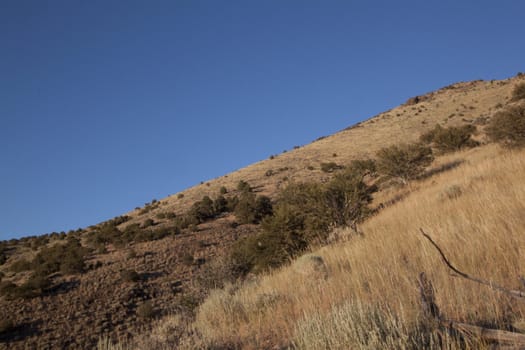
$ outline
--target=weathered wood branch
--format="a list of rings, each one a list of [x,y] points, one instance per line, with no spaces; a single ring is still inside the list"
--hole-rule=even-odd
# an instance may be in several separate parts
[[[519,298],[525,298],[525,292],[518,290],[512,290],[499,285],[491,281],[478,278],[470,275],[459,270],[451,264],[441,249],[432,239],[429,235],[425,233],[423,229],[419,228],[423,236],[428,239],[430,243],[434,246],[439,253],[443,261],[450,270],[454,271],[458,275],[464,278],[480,284],[486,285],[493,289],[512,296]]]
[[[432,320],[452,334],[459,334],[467,338],[477,338],[489,342],[495,342],[501,345],[508,345],[515,349],[525,349],[525,334],[489,328],[448,320],[441,314],[435,300],[435,294],[434,289],[431,283],[427,278],[424,272],[421,272],[418,280],[421,299],[424,315],[430,320]]]
[[[525,334],[483,327],[462,323],[451,321],[447,321],[445,326],[452,328],[468,337],[475,338],[479,338],[491,342],[496,342],[500,344],[519,346],[519,349],[525,349]]]

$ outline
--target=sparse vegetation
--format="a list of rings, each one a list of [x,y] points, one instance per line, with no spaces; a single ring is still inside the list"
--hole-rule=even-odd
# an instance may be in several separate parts
[[[512,92],[512,100],[515,101],[521,100],[525,99],[525,82],[517,84]]]
[[[414,179],[423,172],[426,167],[432,162],[433,157],[431,148],[418,143],[413,144],[406,144],[394,145],[380,150],[377,154],[377,168],[378,172],[387,178],[396,178],[401,180],[405,185],[410,180]]]
[[[420,136],[420,140],[425,143],[431,145],[441,153],[454,152],[463,148],[474,147],[480,144],[471,138],[476,129],[476,127],[472,125],[466,125],[459,127],[452,127],[444,128],[437,124],[434,129]]]
[[[140,275],[136,272],[138,271],[127,269],[125,269],[120,272],[121,280],[125,282],[136,282],[140,280]]]
[[[334,162],[328,162],[326,163],[321,163],[321,165],[320,166],[322,171],[327,173],[331,173],[335,171],[343,168],[343,167]]]
[[[239,273],[243,274],[253,270],[259,272],[280,266],[305,250],[313,243],[319,243],[324,242],[331,227],[352,225],[366,216],[368,204],[375,187],[364,183],[362,179],[374,169],[374,163],[370,161],[355,161],[345,172],[338,175],[328,184],[324,186],[312,183],[293,183],[287,186],[280,194],[273,209],[273,213],[262,220],[262,231],[258,235],[249,237],[236,244],[231,257],[235,262]]]
[[[481,95],[472,97],[468,83],[457,84],[446,91],[431,93],[423,103],[389,112],[324,141],[272,161],[271,177],[266,162],[187,190],[185,200],[155,200],[126,217],[119,217],[85,229],[14,240],[0,244],[0,259],[4,259],[0,283],[0,302],[16,326],[1,337],[9,347],[67,347],[92,348],[99,334],[108,334],[106,346],[113,349],[115,339],[125,339],[124,349],[170,348],[191,349],[319,349],[432,348],[485,349],[486,344],[466,336],[456,338],[423,317],[415,280],[423,270],[432,281],[440,310],[451,319],[487,327],[517,330],[525,329],[525,306],[492,291],[482,290],[450,275],[424,240],[418,239],[419,226],[433,236],[449,257],[466,271],[517,290],[520,286],[513,276],[524,275],[517,263],[523,254],[523,197],[519,177],[523,172],[523,151],[517,148],[510,152],[490,144],[464,152],[472,143],[473,127],[457,126],[461,121],[478,125],[477,139],[484,140],[485,125],[477,122],[480,117],[490,120],[493,105],[500,101],[504,111],[523,102],[518,99],[507,102],[514,83],[473,86]],[[439,156],[431,167],[432,152],[415,150],[409,174],[386,173],[383,159],[350,161],[354,155],[372,156],[395,140],[415,141],[418,131],[438,122],[444,123],[421,138]],[[60,255],[56,246],[70,246],[84,250],[83,260],[71,255],[71,268],[51,256]],[[311,165],[338,160],[322,173]],[[35,269],[34,260],[44,252],[43,268]],[[409,187],[391,186],[389,179],[400,180]],[[131,340],[126,337],[141,328],[144,333]],[[406,152],[410,145],[397,145],[392,147]],[[76,322],[64,327],[64,315]],[[486,88],[499,89],[499,100]],[[171,312],[175,313],[160,321],[153,319]],[[81,277],[66,274],[88,272]]]
[[[0,320],[0,335],[4,333],[8,332],[15,328],[15,324],[14,323],[11,319],[7,318],[3,318],[5,319]]]
[[[495,114],[492,118],[490,123],[487,128],[487,134],[490,138],[492,140],[499,143],[508,148],[516,148],[525,146],[525,107],[521,105],[517,106],[510,106],[503,110]]]
[[[152,318],[153,318],[155,314],[155,310],[151,301],[148,300],[138,306],[136,311],[137,315],[138,316],[145,319]]]
[[[431,274],[442,311],[454,319],[477,322],[497,328],[504,328],[523,318],[525,307],[503,295],[454,278],[416,233],[421,226],[435,232],[441,244],[458,264],[474,274],[489,276],[493,279],[519,275],[519,249],[514,249],[522,240],[521,233],[525,224],[521,211],[524,193],[520,188],[524,154],[503,154],[491,147],[489,157],[486,151],[473,156],[473,162],[422,181],[421,189],[383,214],[374,217],[362,225],[365,237],[319,249],[315,254],[323,257],[327,265],[328,277],[320,280],[310,274],[298,273],[295,264],[262,276],[257,282],[231,286],[212,292],[198,310],[193,329],[206,346],[245,348],[261,348],[267,342],[281,348],[317,349],[442,348],[465,348],[488,349],[487,345],[475,339],[465,340],[440,331],[422,318],[420,299],[414,280],[422,270]],[[459,186],[476,195],[462,195],[452,200],[443,201],[441,193],[448,188],[451,181],[460,179]],[[492,167],[494,159],[498,159],[498,167]],[[482,216],[484,221],[475,221]]]

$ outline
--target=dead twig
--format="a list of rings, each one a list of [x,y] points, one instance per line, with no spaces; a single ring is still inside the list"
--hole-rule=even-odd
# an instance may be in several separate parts
[[[493,289],[517,298],[525,298],[525,292],[517,290],[512,290],[499,285],[491,281],[478,278],[470,275],[459,270],[451,264],[441,249],[432,239],[429,235],[425,233],[423,229],[419,228],[423,236],[428,239],[430,243],[434,246],[439,253],[443,261],[447,266],[447,267],[453,271],[458,275],[464,278],[480,284],[486,285]]]

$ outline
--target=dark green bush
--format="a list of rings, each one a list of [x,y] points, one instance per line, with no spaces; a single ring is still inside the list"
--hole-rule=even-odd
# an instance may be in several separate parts
[[[415,178],[421,174],[427,166],[431,164],[433,157],[431,148],[422,144],[417,143],[413,144],[405,144],[395,145],[381,149],[377,154],[377,169],[380,174],[387,178],[399,178],[405,185],[410,180]]]
[[[506,147],[512,148],[516,148],[525,146],[525,106],[511,106],[501,111],[496,113],[492,118],[486,130],[487,134],[491,140],[499,143]]]
[[[136,312],[139,317],[144,318],[153,318],[155,314],[155,310],[150,300],[146,301],[142,304],[138,306]]]
[[[373,163],[368,164],[360,162],[356,162],[353,166],[347,168],[345,172],[337,175],[334,178],[327,186],[325,193],[327,203],[333,223],[337,226],[353,226],[369,214],[368,204],[372,201],[372,193],[376,190],[376,186],[369,186],[363,181],[363,177],[369,174],[369,167],[373,167]]]
[[[184,252],[181,258],[183,264],[187,266],[188,266],[192,265],[194,261],[194,255],[188,252]]]
[[[371,200],[371,195],[375,188],[364,183],[363,178],[371,173],[375,163],[367,161],[356,161],[342,173],[338,175],[327,185],[308,183],[290,184],[279,195],[275,204],[272,208],[272,215],[268,215],[262,220],[261,231],[256,235],[245,238],[234,245],[231,256],[233,274],[245,274],[250,271],[258,272],[277,267],[295,257],[314,243],[320,243],[325,241],[331,228],[338,225],[350,225],[366,216],[368,212],[368,204]]]
[[[242,180],[240,180],[237,185],[237,190],[242,193],[245,192],[252,192],[252,188],[251,187],[246,181]]]
[[[31,242],[31,249],[34,250],[38,250],[38,248],[39,248],[46,245],[48,242],[49,244],[49,237],[46,235],[41,235],[43,236],[35,237]]]
[[[219,195],[213,202],[213,209],[214,215],[218,215],[227,211],[228,211],[228,202],[226,198],[222,195]]]
[[[291,184],[280,193],[277,200],[277,204],[273,207],[273,214],[264,218],[262,222],[262,229],[259,234],[243,239],[235,244],[231,255],[234,274],[242,275],[252,270],[258,272],[279,266],[305,249],[310,243],[326,234],[330,221],[328,210],[324,205],[322,187],[317,184]]]
[[[479,146],[479,143],[471,139],[471,137],[476,130],[476,127],[472,125],[466,125],[459,127],[452,127],[444,128],[437,124],[435,128],[420,136],[420,141],[430,144],[442,153],[457,151],[463,148]]]
[[[57,244],[51,247],[44,248],[37,254],[32,263],[34,271],[40,275],[48,275],[59,271],[66,274],[82,273],[85,269],[84,257],[89,253],[89,250],[81,245],[78,239],[72,237],[68,237],[66,244]]]
[[[321,163],[320,167],[323,172],[331,173],[335,171],[343,168],[343,167],[334,162],[329,162],[327,163]]]
[[[512,101],[516,101],[520,100],[525,99],[525,82],[523,82],[518,84],[517,84],[513,90],[512,95]]]
[[[208,196],[204,196],[201,200],[194,203],[191,208],[188,215],[193,218],[196,225],[203,222],[214,217],[215,213],[213,200]]]
[[[4,296],[9,299],[14,297],[16,293],[17,287],[18,289],[17,285],[9,281],[3,281],[1,282],[0,283],[0,295]]]
[[[169,219],[171,220],[176,218],[177,216],[175,212],[167,212],[165,217],[167,218],[165,219]]]
[[[266,215],[271,215],[272,211],[272,205],[271,201],[268,197],[264,196],[257,196],[252,192],[243,192],[237,202],[235,206],[234,212],[237,219],[240,223],[244,224],[255,223],[259,223]]]
[[[247,192],[242,192],[240,197],[234,209],[234,213],[238,221],[243,224],[253,223],[255,221],[255,217],[254,213],[255,209],[255,202],[256,196],[253,192],[245,191]]]
[[[268,216],[272,215],[273,211],[273,205],[270,198],[266,196],[262,195],[256,197],[255,206],[255,214],[254,212],[255,219],[255,223],[258,223],[267,216]]]
[[[129,269],[125,269],[125,270],[120,271],[120,276],[122,281],[127,282],[136,282],[140,280],[140,275],[134,270]]]
[[[32,266],[31,262],[23,258],[16,261],[11,264],[10,269],[11,271],[17,273],[25,271],[31,270]]]
[[[8,281],[0,283],[0,294],[9,300],[18,298],[22,298],[27,299],[35,297],[40,296],[46,292],[51,285],[51,281],[45,276],[38,273],[33,273],[25,283],[19,286],[13,283]]]
[[[2,318],[4,319],[0,320],[0,334],[6,333],[12,330],[17,326],[15,324],[11,319],[7,318]]]
[[[148,228],[155,225],[155,221],[153,219],[149,218],[150,219],[147,219],[142,223],[141,228]]]
[[[30,277],[25,283],[18,287],[16,291],[15,297],[27,298],[26,299],[35,297],[40,296],[45,293],[47,289],[51,286],[51,282],[47,276],[42,275],[38,273],[33,273]]]

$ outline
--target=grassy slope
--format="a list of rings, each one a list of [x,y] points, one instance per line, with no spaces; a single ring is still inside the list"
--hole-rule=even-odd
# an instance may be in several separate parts
[[[266,195],[272,196],[290,181],[323,181],[329,176],[320,170],[320,164],[324,162],[335,162],[339,164],[348,164],[351,160],[373,156],[380,148],[398,143],[415,141],[421,134],[431,129],[438,123],[445,127],[460,125],[488,117],[501,108],[510,98],[512,90],[517,82],[524,81],[525,77],[516,77],[499,81],[477,81],[454,84],[426,95],[427,99],[415,105],[402,105],[380,114],[354,126],[301,147],[258,162],[223,176],[192,187],[182,192],[163,199],[159,208],[144,215],[139,215],[140,209],[127,213],[133,218],[129,223],[142,222],[148,218],[154,218],[157,213],[167,211],[184,212],[196,201],[207,195],[215,196],[223,185],[229,190],[234,189],[240,180],[246,181]],[[264,175],[271,169],[275,174],[271,176]],[[178,197],[184,195],[183,199]]]
[[[324,247],[313,253],[323,258],[329,271],[327,279],[302,274],[292,265],[235,289],[231,288],[214,292],[200,308],[194,326],[206,345],[226,345],[250,349],[270,348],[275,345],[286,346],[294,343],[304,349],[331,349],[391,347],[396,348],[408,346],[415,341],[410,335],[421,334],[419,297],[416,281],[419,272],[426,272],[436,289],[438,303],[446,316],[455,320],[502,327],[524,319],[525,306],[489,289],[452,276],[440,261],[436,251],[417,233],[420,227],[429,232],[457,266],[471,274],[495,281],[510,288],[518,288],[518,276],[525,274],[525,265],[521,264],[525,250],[525,189],[522,184],[525,171],[525,151],[510,153],[492,145],[442,158],[439,162],[466,161],[456,168],[412,185],[412,193],[404,200],[386,209],[363,225],[364,237],[354,237],[347,242]],[[393,332],[390,339],[365,340],[363,335],[375,328],[382,331]],[[369,325],[365,333],[359,333],[359,324]]]
[[[509,186],[510,192],[488,192],[501,177],[487,174],[498,169],[501,156],[496,148],[486,147],[455,156],[467,160],[460,167],[411,186],[411,195],[403,201],[383,211],[364,225],[365,236],[322,249],[318,252],[328,265],[330,272],[327,280],[309,279],[290,268],[261,278],[259,282],[235,290],[215,292],[201,308],[196,323],[187,327],[175,316],[161,321],[157,333],[160,344],[168,344],[166,332],[181,327],[195,332],[186,339],[191,343],[196,339],[211,344],[236,344],[244,348],[262,348],[290,344],[312,334],[318,339],[325,339],[323,327],[317,327],[315,321],[329,325],[329,316],[348,309],[355,316],[355,308],[373,305],[373,310],[388,310],[387,314],[397,316],[405,334],[417,322],[419,312],[415,279],[419,272],[426,271],[438,289],[438,301],[448,316],[463,320],[502,322],[508,315],[521,317],[521,312],[498,295],[450,278],[439,262],[436,253],[416,234],[419,225],[428,230],[447,251],[458,265],[468,271],[515,287],[517,271],[503,269],[517,258],[515,249],[524,242],[512,242],[512,236],[497,233],[511,231],[511,209],[506,201],[520,193]],[[174,195],[161,200],[158,208],[141,215],[139,209],[128,213],[132,218],[127,224],[146,220],[166,211],[184,212],[204,195],[217,196],[221,185],[233,190],[240,179],[247,181],[264,194],[272,196],[290,181],[324,181],[331,176],[320,170],[320,163],[333,161],[344,165],[353,159],[371,156],[381,147],[414,140],[437,123],[448,126],[474,122],[482,131],[481,119],[489,117],[507,103],[514,86],[525,77],[516,77],[500,81],[479,81],[455,84],[427,95],[424,101],[414,105],[402,105],[350,128],[307,145],[265,160],[184,191],[184,198]],[[157,291],[169,279],[191,280],[194,276],[180,262],[179,251],[187,251],[189,246],[196,257],[209,257],[216,249],[207,244],[223,244],[227,235],[231,239],[242,232],[230,232],[216,222],[201,224],[203,231],[197,235],[189,232],[179,237],[138,244],[133,248],[139,253],[154,252],[151,259],[136,258],[136,270],[145,273],[163,271],[162,277],[147,280],[148,288]],[[120,305],[112,295],[124,287],[118,283],[118,272],[121,267],[131,267],[124,251],[110,249],[110,254],[95,255],[92,261],[102,261],[105,265],[97,271],[80,276],[81,285],[96,285],[101,296],[99,310],[109,310],[107,305]],[[46,312],[58,327],[71,326],[64,311],[63,300],[73,304],[86,298],[79,287],[67,293],[48,297],[40,302],[24,301],[24,309],[30,317],[43,316],[32,311],[41,304],[51,305],[56,313]],[[6,272],[6,278],[18,281],[22,277],[7,271],[11,262],[23,256],[34,254],[29,248],[22,248],[0,270]],[[448,206],[459,204],[468,197],[491,209],[485,214],[477,207],[467,202],[464,212]],[[385,203],[401,193],[396,190],[387,190],[377,194],[374,204]],[[84,312],[87,321],[105,322],[89,305]],[[467,306],[465,302],[481,298],[495,299],[495,304],[479,302],[478,308]],[[490,241],[496,247],[511,247],[502,253],[483,250]],[[447,200],[446,191],[456,192],[455,183],[463,193],[458,199]],[[497,228],[491,231],[469,230],[462,226],[475,227],[479,223],[488,229]],[[79,337],[84,333],[67,330],[71,337]],[[501,242],[491,241],[487,236],[501,237]],[[517,176],[524,171],[520,169],[509,172]],[[198,240],[204,240],[206,249],[199,247]],[[102,334],[86,326],[94,336]],[[448,163],[454,159],[442,158],[439,162]],[[100,274],[111,276],[111,280],[101,279]],[[182,266],[181,275],[171,273]],[[468,171],[473,173],[467,176],[457,172]],[[265,176],[268,170],[274,171],[275,175]],[[490,198],[492,194],[499,197],[499,202]],[[77,329],[84,324],[76,321]],[[15,306],[6,302],[9,310]],[[344,339],[333,334],[332,339]],[[458,242],[468,247],[457,247]],[[159,306],[169,302],[167,298]]]
[[[457,266],[471,274],[495,281],[511,288],[518,288],[518,276],[524,274],[523,257],[525,250],[523,214],[525,194],[521,184],[525,165],[525,152],[510,153],[491,145],[437,159],[431,167],[437,169],[448,164],[461,165],[400,189],[387,189],[377,194],[373,206],[407,194],[403,200],[383,210],[363,225],[364,237],[354,237],[349,231],[350,240],[323,247],[312,253],[323,258],[328,271],[327,279],[314,272],[301,273],[301,261],[252,281],[212,292],[200,309],[193,325],[182,324],[176,315],[162,320],[149,336],[138,336],[141,347],[163,348],[179,341],[169,337],[176,329],[185,328],[188,336],[183,339],[188,348],[238,348],[249,349],[298,347],[306,349],[373,348],[437,347],[435,333],[423,331],[416,280],[420,272],[427,272],[437,291],[437,301],[448,318],[497,327],[523,323],[525,309],[513,300],[490,290],[451,276],[431,246],[418,233],[420,226],[433,236]],[[239,180],[245,180],[270,196],[287,183],[287,179],[302,181],[322,181],[328,176],[319,170],[320,163],[330,161],[345,164],[354,159],[373,155],[379,148],[401,142],[411,142],[438,123],[448,126],[473,122],[483,131],[482,119],[490,116],[508,102],[512,89],[524,77],[515,77],[504,81],[459,83],[426,95],[427,99],[415,105],[402,105],[339,133],[186,190],[183,199],[172,196],[164,200],[159,210],[166,208],[179,211],[209,192],[216,193],[221,185],[232,189]],[[277,170],[289,167],[270,177],[264,176],[267,170]],[[132,212],[135,221],[144,219]],[[483,141],[483,132],[477,137]]]

